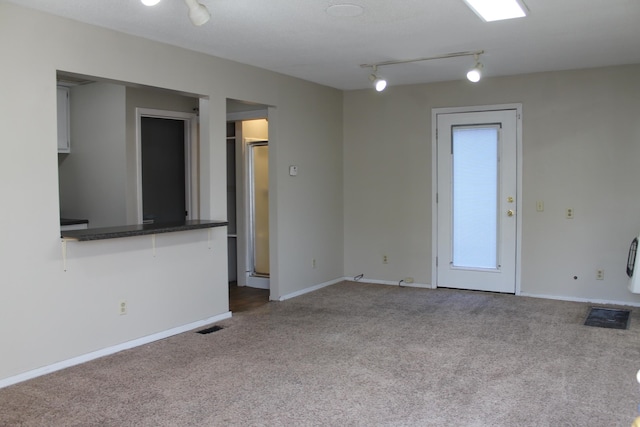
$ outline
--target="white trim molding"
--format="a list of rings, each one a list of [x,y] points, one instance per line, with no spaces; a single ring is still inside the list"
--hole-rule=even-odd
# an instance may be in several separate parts
[[[222,314],[167,330],[126,342],[69,359],[46,366],[25,372],[17,375],[0,380],[0,389],[50,373],[106,356],[166,338],[198,328],[207,325],[221,321],[232,317],[231,311]]]
[[[359,283],[366,283],[388,285],[393,286],[417,288],[432,289],[432,285],[428,284],[420,283],[407,283],[403,281],[395,281],[381,280],[371,279],[363,277],[360,279],[356,280],[352,277],[343,279],[350,282]]]
[[[336,279],[316,285],[288,294],[279,297],[276,301],[283,301],[294,298],[298,296],[318,290],[322,288],[348,280],[344,277]]]

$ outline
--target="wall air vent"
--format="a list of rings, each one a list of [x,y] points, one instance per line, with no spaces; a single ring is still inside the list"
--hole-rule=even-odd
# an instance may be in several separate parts
[[[218,326],[214,326],[198,331],[197,332],[197,333],[205,335],[205,334],[209,334],[223,329],[222,327]]]

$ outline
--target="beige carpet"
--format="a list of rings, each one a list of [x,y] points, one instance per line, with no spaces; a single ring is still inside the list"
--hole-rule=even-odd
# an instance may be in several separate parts
[[[0,390],[0,426],[448,426],[629,426],[636,415],[640,392],[634,375],[640,366],[640,326],[638,310],[633,311],[629,331],[582,326],[590,305],[476,292],[413,289],[358,283],[341,283],[285,302],[271,303],[220,323],[225,329],[209,335],[186,333]]]

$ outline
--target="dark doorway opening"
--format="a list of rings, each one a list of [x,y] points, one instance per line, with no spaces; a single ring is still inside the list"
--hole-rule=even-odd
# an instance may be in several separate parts
[[[150,117],[141,117],[141,150],[143,223],[167,223],[184,221],[188,214],[186,207],[185,162],[185,146],[186,124],[184,120]]]

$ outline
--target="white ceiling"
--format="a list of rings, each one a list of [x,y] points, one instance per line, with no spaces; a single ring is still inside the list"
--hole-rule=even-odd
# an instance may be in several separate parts
[[[10,0],[10,2],[108,28],[237,61],[344,90],[368,88],[370,70],[361,68],[358,64],[426,57],[458,51],[486,50],[482,58],[485,76],[501,76],[533,72],[640,63],[640,0],[525,0],[530,12],[527,18],[484,23],[460,0],[200,0],[211,11],[212,19],[201,27],[192,26],[187,16],[187,8],[182,0],[162,0],[156,7],[148,7],[135,0]],[[382,67],[378,71],[388,79],[390,85],[421,83],[463,79],[474,58],[466,57]],[[335,17],[325,13],[328,6],[343,3],[357,4],[364,8],[364,14],[356,17]]]

